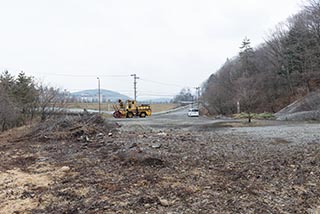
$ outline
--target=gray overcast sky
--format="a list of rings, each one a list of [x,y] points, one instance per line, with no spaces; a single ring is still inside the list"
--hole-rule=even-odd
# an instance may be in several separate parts
[[[225,62],[226,58],[237,55],[241,42],[245,36],[251,39],[253,46],[260,44],[270,31],[279,23],[298,11],[302,0],[180,0],[29,0],[0,0],[0,70],[7,69],[15,75],[21,70],[41,81],[70,91],[97,88],[97,75],[101,80],[101,88],[113,90],[132,96],[133,80],[130,74],[135,73],[142,79],[138,83],[138,95],[142,99],[153,95],[157,97],[177,94],[183,86],[192,88],[200,85]]]

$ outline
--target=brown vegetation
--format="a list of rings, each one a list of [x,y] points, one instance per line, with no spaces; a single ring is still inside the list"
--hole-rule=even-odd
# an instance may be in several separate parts
[[[231,114],[236,112],[237,108],[237,102],[240,102],[241,111],[246,112],[276,112],[295,100],[320,87],[320,33],[319,29],[320,23],[320,4],[319,0],[308,0],[302,11],[290,18],[287,22],[280,25],[269,37],[266,42],[255,49],[250,47],[250,40],[244,39],[241,48],[239,56],[227,61],[218,71],[209,78],[204,87],[204,92],[203,97],[205,105],[212,114]]]
[[[89,109],[98,110],[99,108],[99,107],[98,103],[66,103],[66,107],[69,108]],[[165,111],[176,108],[177,106],[177,104],[169,103],[164,104],[158,103],[160,104],[150,104],[153,113],[154,112],[160,112]],[[101,103],[101,109],[104,111],[113,111],[113,105],[115,105],[115,103]]]

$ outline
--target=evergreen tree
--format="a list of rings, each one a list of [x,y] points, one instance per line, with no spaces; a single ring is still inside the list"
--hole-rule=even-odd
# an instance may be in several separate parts
[[[11,93],[13,90],[13,89],[15,82],[14,76],[11,75],[8,71],[9,70],[5,70],[0,76],[0,82],[2,89],[6,91],[11,94]]]
[[[29,112],[33,109],[33,107],[37,98],[37,91],[35,87],[35,84],[32,77],[27,77],[23,71],[21,71],[18,76],[16,80],[16,83],[14,87],[14,96],[19,104],[21,105],[23,114],[24,113]]]
[[[255,71],[255,67],[252,59],[254,55],[254,51],[252,47],[251,46],[251,40],[246,37],[245,37],[240,47],[240,53],[239,53],[241,65],[242,65],[242,70],[243,76],[247,77],[254,73]]]

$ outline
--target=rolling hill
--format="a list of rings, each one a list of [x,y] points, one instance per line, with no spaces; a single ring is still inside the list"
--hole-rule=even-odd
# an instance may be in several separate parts
[[[90,90],[85,90],[71,93],[72,96],[82,100],[91,102],[97,100],[98,100],[98,90],[96,89],[88,89]],[[131,99],[131,98],[125,95],[114,91],[103,89],[100,90],[101,96],[101,98],[103,102],[110,100],[112,102],[114,102],[120,99],[124,100]]]

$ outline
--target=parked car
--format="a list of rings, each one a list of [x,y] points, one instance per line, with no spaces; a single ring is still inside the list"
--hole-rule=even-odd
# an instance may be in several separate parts
[[[189,108],[188,115],[190,117],[199,117],[199,110],[195,108],[191,108],[190,110]]]

